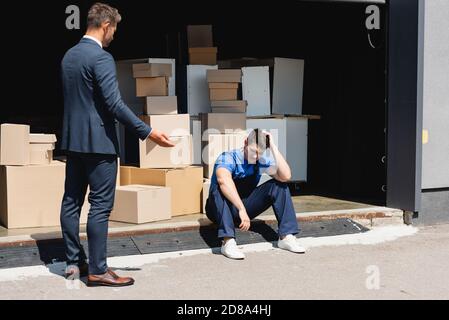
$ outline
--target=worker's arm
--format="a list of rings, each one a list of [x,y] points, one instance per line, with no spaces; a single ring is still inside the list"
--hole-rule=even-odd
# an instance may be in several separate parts
[[[273,140],[272,135],[268,132],[264,132],[265,135],[269,136],[270,142],[270,148],[272,155],[274,159],[274,164],[267,169],[267,173],[273,178],[278,181],[282,182],[286,182],[290,181],[291,177],[291,170],[287,162],[275,144]]]
[[[233,181],[231,172],[227,169],[222,167],[216,170],[217,181],[221,191],[226,198],[237,208],[239,212],[239,216],[241,220],[241,223],[239,227],[241,230],[245,231],[249,230],[250,226],[250,220],[247,214],[246,210],[235,185],[234,181]]]

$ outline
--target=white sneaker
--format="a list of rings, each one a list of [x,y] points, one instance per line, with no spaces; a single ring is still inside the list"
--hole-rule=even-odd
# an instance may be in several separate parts
[[[306,252],[305,248],[302,247],[298,244],[297,239],[295,236],[290,234],[291,235],[287,235],[283,240],[279,239],[278,242],[278,247],[285,250],[296,253],[304,253]]]
[[[245,256],[237,246],[235,239],[229,239],[227,242],[222,245],[221,249],[221,253],[225,256],[231,259],[242,260],[246,257]]]

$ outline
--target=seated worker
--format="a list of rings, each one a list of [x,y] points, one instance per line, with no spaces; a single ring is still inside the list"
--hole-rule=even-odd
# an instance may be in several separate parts
[[[244,232],[250,229],[251,220],[259,215],[272,206],[278,222],[278,232],[279,236],[278,247],[296,253],[304,253],[305,249],[300,246],[295,235],[299,233],[299,229],[294,208],[289,189],[286,183],[291,179],[291,169],[275,144],[270,133],[255,128],[249,135],[245,141],[244,148],[222,153],[218,158],[215,164],[208,199],[206,203],[206,214],[211,221],[218,225],[218,236],[222,241],[221,253],[231,259],[244,259],[245,255],[237,246],[235,239],[235,224]],[[274,178],[258,187],[261,176],[264,172]]]

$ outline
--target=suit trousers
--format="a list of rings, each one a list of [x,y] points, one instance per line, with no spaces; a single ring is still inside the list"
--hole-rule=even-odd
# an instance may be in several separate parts
[[[81,265],[86,263],[86,256],[80,242],[79,229],[81,209],[84,202],[88,185],[90,190],[88,200],[91,206],[88,216],[87,229],[89,260],[89,274],[98,275],[106,273],[107,269],[107,241],[109,217],[114,205],[115,192],[117,175],[117,155],[111,155],[76,153],[69,153],[67,157],[66,170],[65,191],[62,202],[60,219],[65,246],[67,262],[68,265],[74,264]]]

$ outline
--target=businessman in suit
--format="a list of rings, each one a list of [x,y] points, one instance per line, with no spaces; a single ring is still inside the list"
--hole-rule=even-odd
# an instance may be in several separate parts
[[[116,119],[137,135],[142,140],[149,139],[164,147],[174,147],[165,133],[152,129],[137,117],[123,102],[119,91],[116,76],[115,62],[111,54],[103,50],[112,40],[121,17],[116,9],[101,3],[96,3],[89,9],[86,34],[77,45],[67,51],[61,63],[64,103],[64,116],[61,149],[67,152],[65,190],[61,210],[61,223],[67,258],[66,277],[88,276],[87,286],[125,286],[134,284],[133,278],[119,276],[107,266],[107,240],[109,215],[113,208],[117,173],[117,157],[119,149],[116,127]],[[87,230],[89,254],[89,264],[80,244],[79,233],[79,218],[88,185],[90,189],[88,199],[91,206],[88,218]]]

